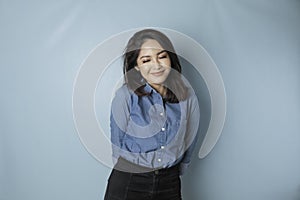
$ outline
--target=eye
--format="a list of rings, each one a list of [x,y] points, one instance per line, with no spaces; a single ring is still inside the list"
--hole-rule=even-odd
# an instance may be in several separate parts
[[[148,60],[142,60],[142,63],[146,63],[150,61],[150,59],[146,59]]]
[[[166,56],[165,54],[164,56],[160,56],[159,59],[163,59],[168,57]]]
[[[166,53],[161,55],[160,54],[159,59],[164,59],[168,57],[168,55]]]

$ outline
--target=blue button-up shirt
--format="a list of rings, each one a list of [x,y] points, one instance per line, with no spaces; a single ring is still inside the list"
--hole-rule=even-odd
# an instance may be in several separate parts
[[[143,89],[151,95],[145,96],[138,96],[125,85],[118,89],[112,102],[111,115],[111,138],[113,150],[113,158],[117,160],[120,156],[133,163],[150,168],[166,168],[174,165],[180,163],[181,167],[181,174],[186,169],[190,162],[191,155],[195,147],[197,136],[200,114],[197,97],[191,87],[188,88],[188,95],[186,99],[177,103],[164,102],[160,94],[148,84]]]

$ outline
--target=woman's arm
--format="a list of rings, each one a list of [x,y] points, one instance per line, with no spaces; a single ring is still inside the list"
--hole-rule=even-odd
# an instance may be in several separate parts
[[[191,97],[188,108],[189,107],[187,115],[187,121],[185,137],[185,142],[187,150],[186,151],[180,165],[180,172],[181,176],[185,172],[189,165],[191,161],[191,157],[194,150],[199,136],[198,131],[199,124],[200,118],[200,111],[198,101],[196,96],[195,94]]]
[[[114,164],[121,154],[121,148],[123,143],[123,139],[127,129],[128,120],[130,115],[129,107],[130,103],[130,94],[128,90],[126,85],[124,85],[119,89],[118,89],[112,102],[111,108],[110,125],[111,139],[112,145],[112,149],[113,163],[114,161]]]

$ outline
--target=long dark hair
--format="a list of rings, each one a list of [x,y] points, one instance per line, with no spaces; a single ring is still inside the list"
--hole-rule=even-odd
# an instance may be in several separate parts
[[[129,87],[132,90],[139,96],[150,95],[144,89],[146,82],[140,73],[140,72],[135,69],[135,66],[137,66],[137,59],[139,55],[141,47],[146,40],[153,39],[157,41],[168,54],[170,58],[171,62],[171,70],[164,84],[167,88],[166,95],[163,97],[165,101],[172,103],[177,103],[182,100],[186,99],[187,94],[187,90],[185,85],[181,77],[181,66],[178,58],[174,48],[171,42],[168,37],[164,34],[156,30],[152,29],[145,29],[135,33],[129,40],[127,45],[123,56],[124,60],[123,71],[125,78],[125,82]]]

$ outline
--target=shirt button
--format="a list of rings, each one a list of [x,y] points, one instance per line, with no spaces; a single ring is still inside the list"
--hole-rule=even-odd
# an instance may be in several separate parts
[[[160,158],[156,161],[161,162],[162,160]]]
[[[165,131],[165,128],[164,127],[160,130]]]
[[[165,114],[162,112],[161,111],[160,116],[163,116]]]
[[[161,149],[165,149],[165,146],[161,146]]]

